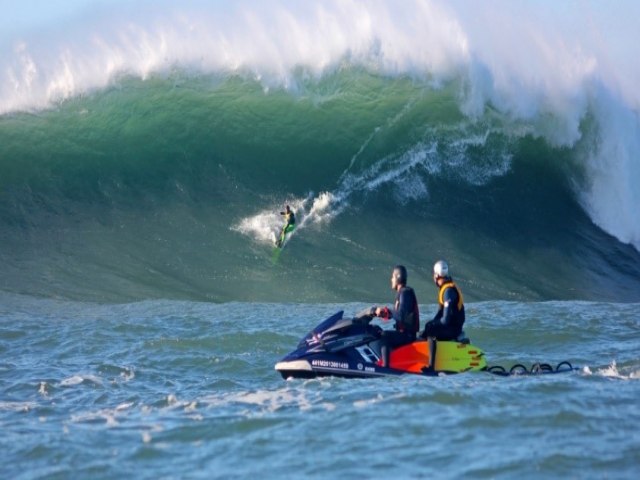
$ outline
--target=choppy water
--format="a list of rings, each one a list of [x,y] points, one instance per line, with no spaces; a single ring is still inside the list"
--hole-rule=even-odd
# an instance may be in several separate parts
[[[3,478],[210,478],[358,476],[368,478],[400,477],[551,478],[633,478],[640,464],[640,409],[640,342],[637,304],[483,302],[469,305],[469,333],[474,343],[484,348],[491,366],[570,361],[580,372],[531,377],[500,377],[483,372],[432,378],[410,376],[372,380],[328,379],[283,381],[272,367],[312,326],[344,305],[226,303],[222,304],[158,301],[106,306],[4,296],[0,313],[0,422],[2,426]],[[363,304],[348,304],[345,311],[355,313]]]

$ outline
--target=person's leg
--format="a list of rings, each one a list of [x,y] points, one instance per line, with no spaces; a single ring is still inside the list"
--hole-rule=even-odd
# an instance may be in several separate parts
[[[381,337],[382,343],[381,347],[382,363],[382,367],[388,367],[389,365],[390,352],[395,344],[395,334],[398,333],[394,331],[384,330]]]
[[[383,366],[388,367],[389,365],[390,354],[391,350],[414,341],[416,336],[392,330],[388,330],[383,332],[381,339],[383,340],[381,349],[383,364]]]
[[[451,328],[449,328],[438,321],[429,321],[425,326],[422,336],[424,338],[431,337],[435,337],[439,340],[446,340],[455,339],[456,336]]]

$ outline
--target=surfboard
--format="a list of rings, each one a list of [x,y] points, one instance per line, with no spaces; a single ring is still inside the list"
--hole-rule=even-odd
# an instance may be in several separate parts
[[[472,370],[480,370],[486,367],[486,359],[482,350],[470,344],[460,343],[453,341],[437,341],[436,346],[435,363],[434,367],[436,371],[441,371],[462,372]]]
[[[276,248],[283,248],[284,244],[285,244],[286,236],[285,232],[281,232],[280,236],[275,240],[274,244]]]
[[[390,367],[417,373],[421,373],[426,368],[441,372],[461,372],[473,370],[480,370],[486,367],[486,361],[482,350],[472,345],[451,341],[437,341],[435,347],[435,362],[431,363],[431,347],[429,341],[417,341],[392,351],[390,355]]]
[[[295,227],[285,231],[286,230],[281,231],[280,236],[275,240],[274,244],[276,248],[284,248],[285,244],[287,243],[293,232],[295,228]]]

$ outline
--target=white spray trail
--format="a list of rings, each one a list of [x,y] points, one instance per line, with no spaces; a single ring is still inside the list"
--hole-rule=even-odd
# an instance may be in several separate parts
[[[306,198],[289,200],[285,203],[290,205],[296,216],[296,229],[292,232],[291,236],[295,235],[299,230],[313,225],[318,226],[328,222],[342,210],[340,203],[331,192],[323,192],[316,196],[311,192]],[[278,236],[283,225],[283,217],[280,213],[282,206],[274,205],[270,209],[262,211],[252,216],[244,218],[236,225],[232,226],[231,229],[248,236],[260,243],[273,244]]]

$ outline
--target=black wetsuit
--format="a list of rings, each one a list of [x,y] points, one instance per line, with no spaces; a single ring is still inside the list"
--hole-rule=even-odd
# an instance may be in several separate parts
[[[286,223],[281,230],[285,233],[292,231],[295,226],[296,221],[294,212],[291,210],[288,211],[280,212],[280,214],[285,216],[285,219]]]
[[[438,340],[455,340],[462,332],[463,325],[465,321],[465,314],[462,294],[454,282],[449,279],[440,287],[438,300],[439,304],[439,309],[433,320],[427,322],[421,336],[423,338],[430,337],[434,337]]]
[[[394,309],[385,309],[391,318],[395,319],[395,330],[384,330],[382,338],[387,346],[392,349],[414,341],[419,330],[419,312],[417,298],[414,291],[411,287],[403,286],[397,292],[394,305]]]

